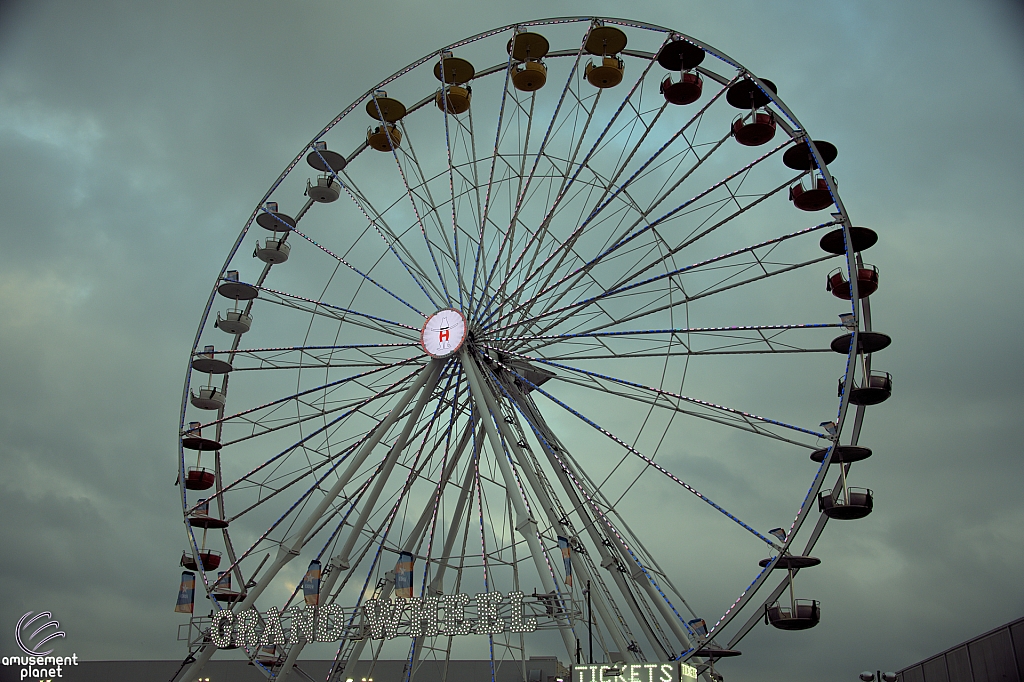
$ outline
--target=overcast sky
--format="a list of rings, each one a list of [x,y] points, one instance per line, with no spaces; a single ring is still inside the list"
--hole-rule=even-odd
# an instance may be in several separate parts
[[[225,255],[265,189],[310,138],[369,86],[442,45],[517,20],[580,14],[633,18],[678,29],[716,47],[773,81],[806,128],[838,145],[840,156],[833,168],[853,222],[874,227],[882,237],[868,259],[881,269],[883,284],[873,303],[874,326],[895,339],[876,365],[895,375],[892,400],[869,411],[862,441],[876,450],[857,480],[876,491],[876,511],[862,522],[830,526],[815,552],[828,566],[799,583],[806,595],[828,600],[822,626],[804,633],[783,633],[760,625],[741,644],[744,656],[721,666],[728,680],[851,680],[862,669],[897,669],[1024,614],[1021,563],[1024,559],[1024,450],[1021,445],[1024,228],[1019,207],[1024,181],[1024,17],[1019,3],[991,0],[642,2],[338,2],[20,2],[0,1],[0,509],[0,651],[14,654],[13,625],[24,611],[50,609],[68,634],[65,647],[87,659],[182,658],[172,606],[183,542],[176,478],[175,441],[182,381],[197,322]]]

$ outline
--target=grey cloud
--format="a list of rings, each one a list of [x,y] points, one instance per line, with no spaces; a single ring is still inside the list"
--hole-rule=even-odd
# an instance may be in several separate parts
[[[880,244],[864,256],[882,269],[882,288],[874,299],[875,327],[894,335],[894,345],[874,362],[895,375],[893,400],[869,411],[864,438],[877,455],[852,471],[851,481],[876,490],[876,512],[862,522],[830,523],[816,551],[825,563],[798,576],[798,593],[824,601],[823,625],[806,633],[783,633],[760,625],[742,642],[743,657],[720,666],[728,679],[847,679],[865,667],[899,668],[1021,614],[1018,558],[1024,554],[1020,417],[1022,406],[1020,227],[1022,68],[1021,12],[1014,3],[730,3],[583,4],[530,2],[513,6],[446,3],[0,3],[0,458],[4,556],[0,564],[0,649],[13,650],[9,627],[25,609],[51,608],[85,657],[181,658],[172,605],[183,543],[174,446],[182,380],[196,324],[223,258],[265,188],[325,123],[372,84],[443,44],[504,23],[556,13],[628,14],[690,32],[778,82],[780,93],[814,135],[837,143],[841,154],[833,167],[854,220],[880,230]],[[692,471],[742,495],[752,484],[720,461],[694,462]],[[133,645],[122,641],[120,627],[136,633]],[[382,16],[401,18],[381,31]]]

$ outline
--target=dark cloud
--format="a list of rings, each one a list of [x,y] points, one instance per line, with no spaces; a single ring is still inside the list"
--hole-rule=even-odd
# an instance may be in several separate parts
[[[1024,504],[1017,493],[1024,474],[1017,426],[1024,411],[1019,263],[1024,255],[1017,198],[1022,184],[1020,118],[1024,96],[1021,6],[1014,2],[862,3],[648,3],[636,8],[614,3],[530,3],[493,7],[454,1],[442,3],[272,3],[0,2],[0,464],[5,521],[0,530],[0,648],[14,650],[8,627],[27,609],[50,608],[69,634],[68,644],[84,658],[175,658],[183,655],[171,610],[183,544],[174,445],[184,371],[199,315],[223,259],[262,192],[327,121],[374,83],[438,46],[515,20],[578,12],[625,15],[685,30],[775,80],[783,97],[814,135],[835,142],[841,152],[833,168],[852,216],[880,231],[880,244],[865,256],[883,272],[873,308],[875,327],[892,334],[895,344],[874,362],[896,378],[893,400],[868,412],[863,441],[877,453],[851,476],[876,491],[876,512],[861,522],[831,522],[815,552],[825,560],[820,570],[800,573],[799,593],[823,600],[823,624],[807,633],[786,633],[759,626],[742,642],[743,658],[721,665],[729,679],[847,679],[863,668],[899,668],[1021,614],[1018,559],[1024,552]],[[690,473],[758,506],[758,490],[735,460],[696,457]],[[551,417],[559,428],[580,428],[569,418]]]

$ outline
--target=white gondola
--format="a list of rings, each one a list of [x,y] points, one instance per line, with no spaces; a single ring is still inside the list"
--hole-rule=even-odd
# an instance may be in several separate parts
[[[308,180],[306,192],[308,197],[319,203],[330,203],[336,201],[340,196],[341,188],[338,182],[331,175],[325,174],[318,177],[315,184]]]
[[[277,239],[267,238],[262,245],[258,242],[253,255],[265,263],[274,265],[283,263],[287,261],[290,255],[291,245],[282,239]]]
[[[214,386],[201,386],[198,393],[194,391],[190,392],[190,400],[191,404],[199,409],[212,410],[219,410],[224,408],[226,401],[226,395]]]
[[[223,319],[218,311],[215,327],[231,334],[242,334],[250,330],[253,321],[252,316],[237,308],[232,308],[225,312]]]

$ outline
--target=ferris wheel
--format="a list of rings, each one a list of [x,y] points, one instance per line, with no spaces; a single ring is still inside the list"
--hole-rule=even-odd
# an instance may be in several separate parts
[[[180,679],[193,679],[218,648],[239,649],[273,680],[300,676],[304,660],[333,657],[330,680],[369,675],[378,660],[405,660],[403,680],[426,674],[446,680],[452,659],[480,659],[527,676],[526,658],[536,652],[578,662],[690,661],[703,673],[762,619],[780,630],[802,630],[820,622],[820,602],[796,598],[792,578],[820,561],[809,554],[828,519],[860,519],[873,509],[872,491],[848,486],[851,464],[872,454],[858,443],[865,408],[890,397],[891,376],[871,369],[871,355],[890,343],[871,327],[869,296],[879,288],[878,271],[860,257],[877,235],[851,223],[829,168],[838,150],[808,133],[776,93],[779,87],[683,32],[635,22],[584,17],[526,22],[488,31],[433,52],[371,88],[319,131],[268,189],[227,254],[199,324],[183,391],[178,477],[188,544],[178,610],[192,614],[181,632],[190,649]],[[768,595],[758,592],[776,568],[786,576]],[[205,596],[210,616],[192,604]]]

